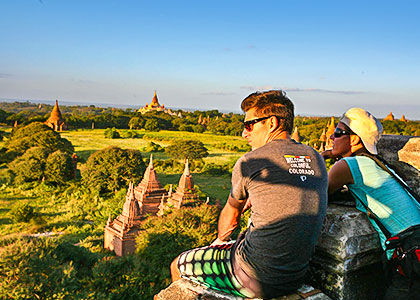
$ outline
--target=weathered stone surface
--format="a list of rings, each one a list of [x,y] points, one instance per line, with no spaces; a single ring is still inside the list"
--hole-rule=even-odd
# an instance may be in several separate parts
[[[181,279],[173,283],[167,288],[161,291],[159,294],[155,295],[154,300],[240,300],[242,298],[215,291],[185,279]],[[302,299],[313,300],[332,300],[328,296],[308,285],[304,285],[295,293],[275,299],[280,300],[298,300]],[[260,299],[252,299],[256,300]]]
[[[366,215],[354,208],[330,204],[327,211],[327,215],[323,227],[321,235],[311,262],[311,269],[313,277],[313,285],[322,290],[333,299],[347,300],[366,299],[381,299],[384,288],[384,279],[382,274],[381,249],[378,235],[366,216]]]
[[[420,138],[417,137],[394,135],[383,135],[378,144],[378,154],[395,167],[403,177],[410,187],[418,193],[420,193]]]

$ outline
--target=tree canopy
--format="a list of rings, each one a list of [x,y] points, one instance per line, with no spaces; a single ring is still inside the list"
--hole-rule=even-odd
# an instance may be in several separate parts
[[[90,156],[86,164],[85,170],[82,174],[83,180],[88,186],[99,191],[101,193],[112,192],[128,185],[129,182],[138,183],[146,168],[140,151],[132,149],[122,149],[114,146],[110,146],[101,150],[97,151]]]
[[[50,152],[54,152],[58,150],[61,150],[69,153],[73,153],[74,149],[71,143],[66,139],[61,137],[60,134],[44,124],[39,122],[34,122],[26,126],[14,130],[8,140],[6,141],[5,146],[8,152],[13,152],[17,156],[21,155],[28,149],[32,147],[40,147],[47,148]]]
[[[171,145],[165,148],[165,152],[166,152],[172,157],[178,159],[189,159],[191,160],[196,159],[200,159],[208,156],[208,150],[202,142],[193,140],[182,140],[175,142]]]

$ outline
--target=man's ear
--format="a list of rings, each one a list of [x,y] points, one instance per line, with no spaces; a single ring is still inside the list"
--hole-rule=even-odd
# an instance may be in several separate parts
[[[278,128],[279,124],[278,120],[277,118],[273,116],[273,118],[272,116],[269,120],[270,124],[270,132],[272,132]]]

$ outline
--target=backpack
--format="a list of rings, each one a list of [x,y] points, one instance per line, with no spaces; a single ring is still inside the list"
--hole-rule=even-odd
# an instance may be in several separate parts
[[[380,221],[380,220],[369,208],[366,204],[361,201],[360,202],[365,208],[369,217],[377,224],[386,237],[385,246],[387,250],[394,250],[394,251],[390,260],[386,259],[386,253],[384,253],[384,270],[389,280],[393,272],[397,271],[402,275],[410,279],[420,279],[420,224],[410,227],[394,236],[391,236],[391,234]],[[394,178],[416,201],[420,203],[420,197],[413,191],[407,185],[396,172],[396,171],[389,167],[387,162],[379,157],[364,153],[360,153],[359,155],[368,157],[374,160],[377,164]]]
[[[410,279],[412,278],[416,278],[420,279],[420,224],[409,228],[393,237],[388,238],[385,243],[387,250],[394,250],[391,260],[385,262],[385,266],[386,273],[390,272],[397,271],[402,275]]]

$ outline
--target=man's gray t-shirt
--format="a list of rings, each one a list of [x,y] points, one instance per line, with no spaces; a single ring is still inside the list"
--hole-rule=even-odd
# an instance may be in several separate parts
[[[319,235],[326,212],[328,179],[324,161],[320,154],[312,148],[289,139],[277,139],[241,157],[235,165],[232,175],[232,183],[231,196],[237,200],[249,199],[252,205],[251,218],[252,222],[246,231],[244,238],[239,241],[235,253],[235,259],[241,268],[250,276],[257,279],[261,282],[275,285],[295,281],[304,277],[308,267],[309,260]]]

